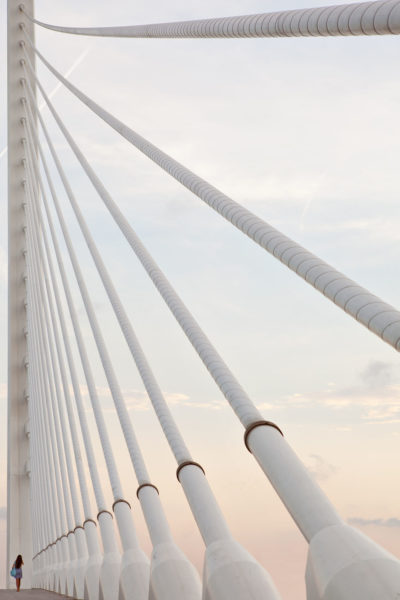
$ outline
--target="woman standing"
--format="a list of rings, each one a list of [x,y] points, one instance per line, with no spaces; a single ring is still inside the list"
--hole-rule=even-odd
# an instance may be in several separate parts
[[[22,570],[23,560],[21,555],[18,555],[13,565],[11,574],[15,577],[16,581],[17,592],[21,591],[20,590],[20,585],[22,577]]]

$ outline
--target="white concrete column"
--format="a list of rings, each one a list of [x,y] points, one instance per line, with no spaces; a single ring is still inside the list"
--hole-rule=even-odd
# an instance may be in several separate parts
[[[25,292],[23,277],[25,266],[23,252],[25,244],[24,230],[25,218],[23,207],[24,193],[22,182],[24,178],[24,170],[22,165],[23,151],[21,140],[23,136],[20,119],[23,115],[23,108],[20,101],[22,89],[19,80],[23,73],[19,62],[23,55],[19,43],[23,36],[18,26],[23,21],[30,36],[34,36],[33,26],[19,11],[19,2],[8,0],[8,174],[8,192],[9,196],[8,213],[9,260],[8,303],[9,340],[8,353],[8,472],[7,476],[8,490],[7,504],[8,508],[7,527],[7,574],[12,563],[18,554],[22,555],[25,563],[24,567],[23,588],[31,588],[31,562],[33,558],[30,501],[29,478],[25,470],[25,465],[29,458],[29,441],[25,433],[25,424],[28,419],[28,409],[24,397],[27,386],[27,378],[24,363],[27,352],[27,344],[24,332],[26,327]],[[25,0],[25,6],[31,15],[34,10],[34,0]],[[7,586],[14,585],[14,581],[7,575]]]

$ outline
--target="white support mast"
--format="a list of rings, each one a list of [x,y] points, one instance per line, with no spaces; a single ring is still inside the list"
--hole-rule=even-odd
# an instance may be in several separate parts
[[[30,36],[34,36],[33,25],[25,17],[19,9],[19,3],[14,0],[8,0],[8,172],[8,322],[9,326],[8,341],[8,464],[7,479],[8,491],[7,504],[8,508],[7,525],[7,557],[6,574],[19,553],[25,558],[23,581],[25,588],[31,588],[32,537],[30,499],[29,454],[29,441],[27,433],[29,391],[27,380],[28,359],[27,350],[27,340],[26,291],[24,280],[26,269],[24,254],[26,247],[24,228],[26,224],[24,210],[25,194],[23,186],[24,170],[22,163],[24,152],[22,143],[23,131],[21,120],[24,114],[21,101],[22,89],[20,82],[22,71],[20,63],[23,53],[20,43],[22,35],[19,25],[23,22]],[[34,0],[25,0],[25,9],[34,12]],[[11,587],[11,577],[7,575],[7,587]]]

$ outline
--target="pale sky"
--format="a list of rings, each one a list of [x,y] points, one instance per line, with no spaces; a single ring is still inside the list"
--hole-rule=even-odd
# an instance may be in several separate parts
[[[213,40],[120,40],[87,38],[37,30],[37,47],[63,74],[87,51],[70,80],[113,114],[199,175],[389,303],[400,307],[398,177],[400,125],[399,39],[395,37]],[[399,358],[394,350],[341,311],[192,195],[111,130],[68,92],[60,88],[53,102],[94,168],[153,255],[266,419],[276,422],[343,517],[400,558],[400,528],[398,459],[400,447],[400,389]],[[271,574],[284,600],[304,600],[305,543],[284,507],[242,442],[244,431],[100,202],[45,108],[43,112],[74,189],[158,379],[195,459],[202,464],[235,536]],[[176,540],[201,571],[203,546],[175,476],[174,462],[154,416],[65,198],[66,214],[143,450],[152,479],[159,488]],[[213,1],[86,1],[68,0],[36,0],[37,18],[52,23],[80,26],[136,24],[317,6],[322,2]],[[1,233],[0,256],[1,314],[1,390],[0,507],[6,503],[6,159],[1,159]],[[135,496],[136,483],[82,308],[82,319],[128,499],[132,499],[135,521],[143,548],[149,552],[149,541]],[[5,1],[1,0],[1,151],[6,144]],[[47,91],[53,90],[57,81],[40,65],[38,71]],[[0,561],[5,549],[5,510],[0,509]],[[106,472],[99,456],[107,490]]]

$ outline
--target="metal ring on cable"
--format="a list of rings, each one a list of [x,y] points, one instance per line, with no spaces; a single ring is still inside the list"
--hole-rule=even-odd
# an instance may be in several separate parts
[[[112,519],[113,517],[113,516],[111,512],[105,509],[102,510],[98,513],[96,518],[97,518],[98,521],[100,515],[104,513],[108,513],[111,517]]]
[[[131,510],[131,506],[130,504],[127,500],[120,498],[122,499],[118,499],[113,503],[112,508],[113,512],[115,512],[114,509],[115,505],[119,503],[126,503],[129,507]]]
[[[90,518],[86,519],[83,523],[83,529],[85,525],[85,524],[89,522],[95,523],[94,524],[97,528],[97,524],[95,520]]]
[[[205,472],[203,468],[199,463],[192,461],[185,461],[179,465],[176,471],[176,475],[179,482],[180,482],[179,478],[179,474],[182,468],[186,467],[187,466],[192,465],[197,467],[200,468],[204,475],[205,475]]]
[[[154,488],[157,492],[159,495],[159,491],[158,488],[154,485],[150,483],[143,483],[137,488],[136,495],[139,500],[139,493],[142,488],[146,487],[150,487]]]
[[[248,437],[251,432],[256,428],[260,426],[266,426],[271,427],[275,429],[283,436],[283,433],[279,427],[274,423],[270,421],[262,420],[253,423],[248,426],[245,431],[244,436],[244,441],[245,445],[249,452],[251,452],[251,450],[248,444]]]

